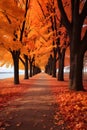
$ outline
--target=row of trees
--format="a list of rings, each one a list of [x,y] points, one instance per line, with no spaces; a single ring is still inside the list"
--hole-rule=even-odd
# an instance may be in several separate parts
[[[1,1],[0,2],[0,17],[3,19],[0,21],[0,25],[5,27],[4,28],[0,28],[1,30],[1,35],[0,46],[4,51],[4,49],[8,51],[9,51],[12,56],[13,61],[14,65],[14,83],[17,84],[19,83],[19,60],[23,63],[25,70],[25,77],[27,80],[28,76],[28,61],[30,64],[30,76],[32,76],[32,66],[35,62],[38,66],[42,62],[41,67],[45,64],[45,71],[53,75],[53,77],[56,77],[56,64],[58,60],[58,80],[64,81],[64,73],[63,73],[65,54],[66,54],[66,50],[69,46],[70,50],[70,66],[69,87],[70,89],[79,90],[84,90],[83,85],[82,72],[84,55],[87,49],[87,25],[86,27],[87,21],[87,1],[81,0],[64,0],[66,1],[60,0],[46,0],[43,2],[40,0],[31,1],[29,0],[22,0],[18,1],[14,0],[9,0],[9,3],[5,0]],[[49,57],[48,62],[47,64],[47,57]],[[40,69],[37,71],[41,71]]]
[[[0,1],[0,8],[1,8],[0,12],[0,16],[3,18],[0,23],[2,27],[1,30],[1,35],[2,37],[0,41],[0,45],[2,57],[0,57],[1,59],[1,64],[11,64],[10,58],[13,60],[14,72],[14,82],[15,84],[19,84],[19,65],[21,60],[22,64],[22,65],[25,71],[25,79],[27,79],[29,78],[28,71],[30,68],[30,77],[34,74],[41,72],[40,65],[39,65],[41,62],[40,54],[41,56],[41,57],[48,56],[50,52],[51,48],[52,50],[51,40],[50,38],[52,34],[47,32],[47,27],[48,29],[50,25],[49,23],[49,19],[47,25],[43,26],[42,19],[42,17],[39,17],[39,24],[37,20],[35,21],[32,15],[32,9],[34,5],[34,3],[29,1],[30,0],[22,0],[18,1],[14,0],[15,1],[10,0],[8,3],[6,0],[2,1]],[[3,55],[5,55],[4,56],[9,58],[6,59],[2,59]],[[47,49],[47,42],[49,47]],[[4,53],[4,54],[2,50],[5,50]],[[8,51],[9,52],[6,52],[6,50]],[[8,56],[5,56],[7,54],[8,55]],[[46,62],[46,58],[45,61],[43,62]],[[4,25],[4,30],[3,28]],[[45,50],[44,52],[42,51]],[[4,11],[4,15],[3,13]],[[35,22],[32,22],[33,21]],[[48,54],[45,54],[46,53]],[[10,56],[9,55],[10,53]]]
[[[2,37],[1,41],[0,42],[1,52],[3,55],[5,55],[6,51],[4,51],[4,54],[2,53],[3,51],[1,50],[7,50],[9,52],[12,57],[13,61],[14,71],[14,82],[15,84],[19,84],[19,60],[21,61],[24,67],[25,73],[25,74],[24,78],[27,79],[29,78],[29,74],[28,72],[30,67],[30,77],[32,77],[32,75],[36,74],[40,72],[41,72],[41,70],[39,66],[35,63],[35,54],[30,54],[32,50],[34,51],[36,49],[34,44],[32,48],[33,41],[35,40],[35,37],[32,38],[32,35],[30,39],[32,42],[29,43],[28,35],[29,33],[29,27],[30,25],[28,24],[29,16],[29,12],[30,2],[29,0],[21,1],[14,1],[10,0],[9,2],[6,1],[1,1],[0,4],[0,16],[3,18],[0,23],[2,27],[3,26],[5,26],[5,29],[2,28],[1,33]],[[1,57],[1,62],[9,60],[9,58],[6,60]],[[11,14],[11,12],[13,9],[13,14]],[[16,14],[14,13],[15,11],[16,13]],[[3,30],[4,33],[2,33]],[[26,42],[27,40],[28,42],[28,43]],[[9,57],[8,53],[7,54]],[[5,2],[5,5],[4,3]],[[10,65],[10,62],[9,63]]]
[[[69,37],[69,41],[67,44],[66,40],[64,43],[65,47],[64,46],[61,52],[61,47],[58,46],[60,44],[60,40],[59,38],[56,40],[57,44],[57,48],[56,49],[58,53],[58,58],[59,62],[58,69],[59,69],[58,74],[58,80],[64,80],[63,74],[64,62],[64,58],[66,49],[69,45],[70,49],[70,69],[69,84],[69,88],[75,90],[84,90],[83,83],[82,71],[83,69],[83,63],[84,55],[87,50],[87,21],[86,23],[87,17],[87,1],[73,0],[67,1],[57,0],[58,10],[59,8],[60,14],[60,28],[63,25],[66,29],[67,33]],[[53,58],[51,54],[48,61],[48,64],[46,66],[46,72],[47,72],[51,74],[53,70],[51,69],[52,67],[53,61],[52,63],[54,56]],[[84,26],[86,27],[86,31],[83,33]],[[59,35],[60,35],[61,32],[60,32],[56,34]],[[69,14],[70,11],[70,16]],[[55,60],[56,62],[56,59]]]

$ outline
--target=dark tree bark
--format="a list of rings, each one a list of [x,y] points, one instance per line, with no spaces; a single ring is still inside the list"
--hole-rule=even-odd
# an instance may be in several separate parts
[[[53,77],[56,77],[56,56],[57,56],[57,49],[56,48],[53,48],[53,63],[52,63],[52,75]],[[56,23],[56,16],[54,15],[54,17],[52,16],[52,17],[50,17],[50,20],[52,25],[51,27],[53,32],[56,31],[56,36],[57,36],[57,23]],[[54,13],[55,14],[56,11],[55,11],[55,8],[51,7],[53,5],[54,6],[54,0],[52,1],[52,5],[50,6],[48,4],[47,9],[49,13]],[[53,40],[53,46],[56,45],[56,41],[55,40]],[[55,37],[55,34],[52,35]],[[51,7],[51,8],[50,7]]]
[[[25,7],[24,21],[23,21],[20,35],[20,40],[23,45],[23,43],[22,42],[24,30],[25,30],[26,18],[28,10],[29,2],[29,0],[26,0]],[[28,56],[26,55],[24,55],[25,63],[24,62],[25,70],[25,77],[24,78],[26,79],[30,78],[28,76]]]
[[[87,38],[85,37],[86,35],[84,37],[82,41],[81,40],[81,31],[83,24],[85,17],[86,19],[87,13],[87,0],[84,4],[84,6],[81,13],[79,15],[80,1],[81,0],[74,0],[76,1],[71,0],[72,12],[72,20],[71,22],[69,21],[64,9],[63,6],[62,0],[57,0],[58,2],[58,6],[60,10],[63,23],[63,24],[66,28],[69,34],[70,38],[70,82],[69,87],[70,89],[79,90],[84,90],[83,86],[82,77],[83,60],[84,54],[87,49]],[[86,47],[85,45],[86,43]]]
[[[52,72],[52,76],[55,77],[56,77],[56,59],[57,51],[54,47],[53,52],[54,56],[53,59]]]
[[[14,84],[19,84],[19,59],[20,51],[11,51],[12,56],[14,65]]]
[[[50,75],[52,75],[52,71],[53,59],[52,55],[50,55],[50,60],[49,58],[50,62],[49,60],[50,64]]]
[[[10,49],[10,51],[12,55],[14,66],[14,84],[19,84],[19,60],[20,52],[20,48],[19,50],[15,50],[11,51]],[[23,33],[25,28],[25,25],[26,21],[24,20],[22,24],[22,26],[20,34],[20,39],[19,39],[22,44]],[[28,9],[29,0],[26,0],[26,5],[24,18],[26,18]],[[16,41],[17,37],[16,33],[14,32],[15,39],[14,37],[13,40]],[[27,64],[27,63],[26,62],[26,64]]]
[[[29,0],[26,0],[26,3],[25,3],[26,5],[25,5],[25,14],[24,14],[24,20],[22,24],[21,33],[20,33],[20,40],[22,42],[22,39],[23,39],[23,34],[25,29],[25,24],[26,24],[26,17],[27,17],[28,7],[29,6]],[[24,54],[25,64],[24,65],[25,66],[25,77],[23,78],[28,79],[29,77],[28,77],[28,56]],[[23,44],[23,43],[22,43]]]
[[[28,73],[28,56],[26,55],[24,55],[25,62],[24,67],[25,65],[25,79],[28,79],[29,78]]]
[[[58,80],[60,81],[64,81],[64,64],[65,54],[65,50],[67,49],[63,48],[62,51],[59,56],[58,61],[58,65],[59,63],[58,68],[59,66],[58,73]]]
[[[33,69],[32,67],[33,73],[32,73],[34,77],[35,73],[35,65],[33,65]]]
[[[76,52],[78,53],[72,53],[71,55],[71,59],[70,57],[71,63],[70,61],[71,65],[70,78],[70,84],[69,85],[70,89],[79,90],[84,90],[83,83],[83,72],[82,74],[83,67],[83,63],[84,55],[87,50],[87,33],[86,31],[84,38],[83,38],[81,42],[80,40],[80,45]]]
[[[41,69],[37,66],[33,65],[33,75],[37,74],[41,72]]]
[[[77,54],[75,54],[72,56],[73,60],[71,60],[71,69],[70,78],[70,82],[69,86],[70,84],[70,89],[76,90],[80,91],[78,90],[84,90],[83,83],[83,72],[82,74],[83,67],[83,62],[84,56],[86,49],[87,48],[82,48],[82,47],[78,50]]]
[[[29,0],[26,0],[25,10],[24,19],[25,17],[24,22],[23,20],[22,27],[20,37],[20,41],[22,42],[23,35],[25,27],[26,21],[25,19],[26,19],[28,8],[29,4],[28,6],[29,2]]]
[[[33,71],[32,60],[31,62],[30,60],[30,77],[32,77],[33,73],[32,75]]]
[[[23,60],[20,56],[19,58],[22,63],[23,63],[25,70],[24,68],[25,72],[24,75],[24,79],[29,79],[28,70],[28,56],[26,55],[24,55],[24,59],[26,60]]]
[[[70,51],[70,83],[69,85],[70,89],[79,90],[84,90],[83,84],[82,80],[83,82],[82,75],[83,64],[84,52],[85,48],[82,48],[81,43],[81,31],[83,23],[82,22],[81,18],[79,14],[79,1],[76,1],[76,4],[74,1],[73,7],[74,5],[73,10],[74,8],[72,15],[73,13],[73,23],[72,34],[70,38],[71,38]]]
[[[33,75],[34,68],[32,68],[36,66],[34,65],[33,67],[33,62],[35,65],[35,56],[31,57],[33,58],[29,57],[28,61],[29,59],[30,67],[30,77],[34,76]]]
[[[47,72],[49,75],[52,75],[52,70],[53,62],[53,58],[51,54],[50,55],[50,56],[48,60],[48,65],[46,66]]]

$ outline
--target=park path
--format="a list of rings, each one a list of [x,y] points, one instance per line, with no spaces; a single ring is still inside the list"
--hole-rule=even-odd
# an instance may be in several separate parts
[[[57,103],[56,105],[55,99],[51,90],[52,80],[52,78],[46,74],[45,73],[41,73],[31,78],[27,81],[27,86],[29,86],[29,88],[21,97],[16,99],[13,101],[9,102],[9,105],[0,113],[0,117],[5,123],[3,124],[5,125],[1,127],[0,130],[58,130],[58,129],[54,122],[54,115],[56,111]]]

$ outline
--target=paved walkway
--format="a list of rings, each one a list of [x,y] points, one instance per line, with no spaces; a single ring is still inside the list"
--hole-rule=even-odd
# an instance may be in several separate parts
[[[52,78],[43,73],[42,75],[42,73],[32,78],[27,81],[27,86],[29,86],[29,88],[25,94],[20,98],[17,99],[12,102],[10,102],[8,107],[1,113],[0,114],[0,118],[4,120],[5,122],[3,128],[1,126],[0,130],[55,130],[59,130],[55,124],[54,123],[54,116],[56,109],[57,106],[56,105],[54,97],[51,91],[51,82],[50,82]]]

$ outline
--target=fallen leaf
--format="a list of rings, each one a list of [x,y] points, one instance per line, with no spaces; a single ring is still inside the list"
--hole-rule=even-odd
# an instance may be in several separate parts
[[[20,122],[15,125],[18,127],[23,123]]]

